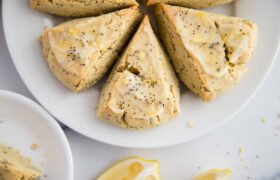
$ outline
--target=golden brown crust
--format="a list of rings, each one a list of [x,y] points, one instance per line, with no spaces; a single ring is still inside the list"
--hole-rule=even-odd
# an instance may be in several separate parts
[[[230,3],[231,2],[235,0],[147,0],[146,3],[146,4],[150,6],[150,5],[154,5],[160,3],[164,3],[168,4],[181,6],[185,7],[194,8],[202,8],[216,6],[222,4]]]
[[[79,17],[97,15],[110,12],[124,8],[132,6],[138,5],[136,1],[134,0],[81,0],[30,0],[31,8],[39,10],[48,13],[60,16],[69,17]]]

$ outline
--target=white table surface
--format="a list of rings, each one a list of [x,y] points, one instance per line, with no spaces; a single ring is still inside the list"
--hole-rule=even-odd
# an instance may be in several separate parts
[[[280,180],[280,79],[280,55],[264,85],[250,103],[236,116],[223,126],[215,131],[200,138],[183,144],[170,147],[155,149],[130,149],[111,146],[87,138],[69,129],[64,129],[70,143],[73,152],[75,173],[75,180],[85,180],[92,179],[106,168],[119,159],[132,155],[141,156],[148,159],[156,159],[160,161],[161,165],[161,174],[163,180],[187,180],[197,173],[208,168],[221,167],[230,167],[233,171],[233,180],[253,179],[268,180]],[[2,18],[1,16],[0,39],[0,89],[10,90],[26,96],[34,100],[34,98],[23,83],[15,69],[6,46],[2,28]],[[239,156],[239,148],[244,148],[244,153]]]

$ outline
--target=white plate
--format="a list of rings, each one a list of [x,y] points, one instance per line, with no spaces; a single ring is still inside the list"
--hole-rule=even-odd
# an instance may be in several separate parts
[[[56,121],[38,105],[32,101],[20,95],[6,91],[0,91],[0,144],[3,144],[7,146],[11,146],[20,151],[21,154],[31,159],[34,165],[42,171],[42,175],[41,180],[56,180],[73,180],[73,163],[71,151],[65,135]],[[31,149],[33,143],[39,145],[38,149]]]
[[[60,83],[51,73],[46,62],[43,58],[40,44],[38,38],[45,26],[46,22],[55,23],[56,18],[33,10],[29,7],[27,0],[3,0],[3,18],[4,30],[9,50],[15,65],[20,75],[27,86],[33,94],[44,107],[59,120],[78,132],[84,135],[102,142],[120,146],[131,147],[146,148],[173,145],[194,139],[222,125],[227,120],[243,108],[253,96],[262,83],[270,69],[275,58],[279,42],[279,37],[280,17],[279,10],[280,4],[279,0],[240,0],[235,3],[235,7],[236,11],[234,13],[234,6],[221,6],[213,9],[214,11],[232,13],[239,16],[253,20],[259,25],[259,36],[257,50],[249,65],[249,73],[245,76],[241,82],[228,93],[214,101],[209,103],[203,103],[183,88],[181,102],[181,112],[180,116],[171,122],[154,129],[139,131],[133,131],[114,127],[97,119],[95,115],[95,108],[97,104],[101,83],[94,87],[86,91],[76,94],[71,92],[63,86]],[[192,121],[195,127],[191,128],[187,128],[187,121]]]

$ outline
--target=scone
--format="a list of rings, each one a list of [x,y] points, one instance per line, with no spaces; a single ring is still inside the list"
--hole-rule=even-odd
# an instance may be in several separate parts
[[[158,3],[165,3],[173,5],[177,5],[192,8],[202,8],[216,6],[222,4],[230,3],[231,2],[235,0],[146,0],[146,4],[149,5],[154,5]]]
[[[147,16],[146,16],[141,24],[139,28],[120,59],[119,59],[101,92],[99,103],[97,110],[97,116],[102,119],[114,125],[126,128],[140,129],[145,128],[151,128],[168,121],[179,113],[179,101],[180,97],[178,83],[175,74],[163,49],[155,36]]]
[[[90,87],[97,83],[117,58],[120,51],[127,41],[136,25],[140,22],[142,16],[137,7],[133,7],[103,15],[96,17],[86,18],[69,21],[60,25],[46,30],[41,37],[44,55],[53,74],[67,87],[74,91],[79,91]]]
[[[135,5],[138,3],[134,0],[30,0],[31,7],[38,10],[52,14],[60,16],[69,17],[79,17],[97,15],[128,7]]]
[[[225,92],[233,85],[237,83],[247,70],[246,64],[250,58],[256,46],[257,34],[257,26],[250,21],[244,19],[215,14],[174,6],[159,4],[156,8],[156,17],[158,24],[161,37],[172,61],[175,69],[179,77],[190,90],[199,96],[205,101],[211,100]]]
[[[6,147],[6,146],[0,144],[0,180],[34,180],[38,178],[36,177],[39,177],[41,173],[37,168],[33,167],[30,160],[21,156],[17,151],[10,147]]]

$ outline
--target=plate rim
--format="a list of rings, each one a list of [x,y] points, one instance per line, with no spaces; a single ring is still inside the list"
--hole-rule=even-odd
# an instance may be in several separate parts
[[[10,91],[0,89],[0,99],[5,98],[8,100],[13,101],[17,103],[19,103],[26,107],[32,111],[35,111],[39,113],[43,118],[46,124],[50,125],[50,126],[57,137],[57,140],[61,142],[63,151],[65,155],[65,157],[68,162],[66,168],[67,166],[68,172],[67,177],[69,180],[73,180],[74,176],[74,168],[72,152],[70,145],[65,134],[60,126],[53,117],[34,101],[20,94]]]
[[[62,120],[58,119],[51,110],[50,110],[45,106],[43,102],[39,101],[39,100],[30,89],[23,77],[20,69],[17,65],[13,57],[12,51],[9,43],[7,40],[7,30],[6,21],[4,17],[5,12],[4,5],[6,1],[2,1],[2,18],[3,30],[5,38],[5,40],[10,56],[17,71],[20,76],[21,80],[22,80],[29,91],[35,98],[38,102],[44,109],[58,120],[76,132],[86,137],[97,141],[105,144],[128,148],[147,149],[155,148],[168,147],[184,143],[189,142],[204,136],[217,129],[221,127],[238,114],[246,106],[247,106],[259,91],[260,89],[264,84],[264,83],[272,69],[280,50],[280,31],[277,35],[277,44],[270,63],[266,71],[262,77],[261,77],[259,82],[256,86],[256,87],[239,108],[238,108],[221,121],[214,126],[194,136],[190,139],[182,139],[182,140],[170,143],[164,143],[153,145],[149,144],[149,145],[145,144],[144,146],[132,144],[125,143],[121,142],[109,141],[103,139],[99,139],[90,135],[89,134],[82,131],[77,128],[70,126]],[[280,28],[280,23],[279,22],[276,26]],[[280,13],[279,16],[280,18]]]

